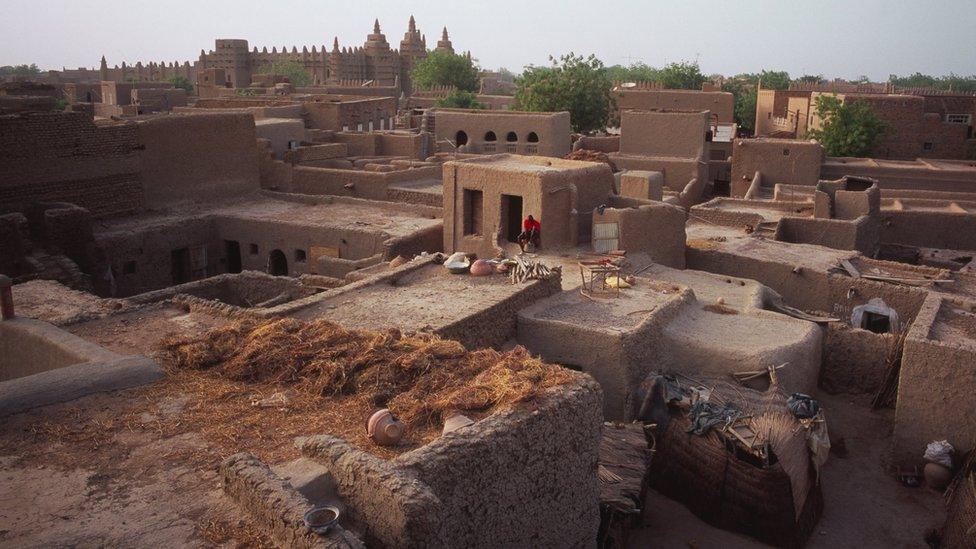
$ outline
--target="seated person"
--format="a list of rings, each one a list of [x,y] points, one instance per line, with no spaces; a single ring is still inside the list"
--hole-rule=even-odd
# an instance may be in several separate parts
[[[523,222],[523,230],[518,236],[517,241],[523,254],[525,252],[526,246],[530,241],[537,250],[541,247],[541,223],[534,219],[533,215],[528,215],[526,219]]]

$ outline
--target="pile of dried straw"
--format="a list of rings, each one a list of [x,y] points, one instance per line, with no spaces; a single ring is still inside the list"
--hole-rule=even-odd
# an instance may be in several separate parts
[[[445,413],[453,410],[472,413],[489,412],[502,407],[533,400],[543,389],[571,382],[577,374],[532,357],[522,347],[503,353],[489,349],[470,352],[458,343],[426,334],[405,336],[396,330],[381,332],[349,330],[329,321],[304,322],[292,319],[275,319],[262,322],[240,321],[195,337],[167,340],[162,343],[159,358],[166,368],[172,370],[202,370],[225,379],[247,383],[277,384],[320,396],[367,395],[377,407],[387,406],[411,427],[429,427],[440,421]]]

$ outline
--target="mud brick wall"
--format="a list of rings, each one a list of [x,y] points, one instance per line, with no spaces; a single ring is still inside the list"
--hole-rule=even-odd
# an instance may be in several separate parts
[[[576,383],[552,390],[533,406],[517,407],[499,412],[388,461],[359,450],[340,439],[321,434],[296,442],[304,455],[325,466],[334,479],[352,525],[361,531],[368,546],[403,547],[588,547],[594,544],[599,524],[599,486],[596,473],[602,425],[600,385],[583,374]]]
[[[61,112],[0,116],[0,210],[19,210],[36,201],[73,203],[87,209],[96,217],[106,217],[135,211],[141,208],[143,197],[139,177],[139,163],[136,154],[135,125],[96,127],[89,116],[82,112],[59,113]]]

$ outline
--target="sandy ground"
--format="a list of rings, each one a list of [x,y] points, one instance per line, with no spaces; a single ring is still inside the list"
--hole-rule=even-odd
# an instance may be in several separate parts
[[[822,471],[825,511],[806,547],[813,549],[847,547],[870,548],[903,548],[926,547],[924,536],[927,529],[941,525],[945,519],[944,502],[941,494],[925,488],[906,488],[884,470],[884,461],[891,429],[892,410],[876,412],[870,410],[867,397],[818,393],[817,397],[822,401],[827,411],[830,435],[835,444],[842,438],[847,451],[846,458],[833,453]],[[766,546],[750,538],[709,526],[680,504],[653,492],[647,502],[649,519],[642,530],[635,532],[629,547],[696,548],[754,548]]]

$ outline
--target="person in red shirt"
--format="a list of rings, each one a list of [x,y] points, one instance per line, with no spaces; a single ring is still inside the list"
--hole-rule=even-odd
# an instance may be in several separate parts
[[[523,220],[523,231],[518,236],[517,241],[522,252],[525,253],[526,246],[530,241],[536,249],[541,248],[541,223],[534,219],[533,215],[528,215],[526,219]]]

